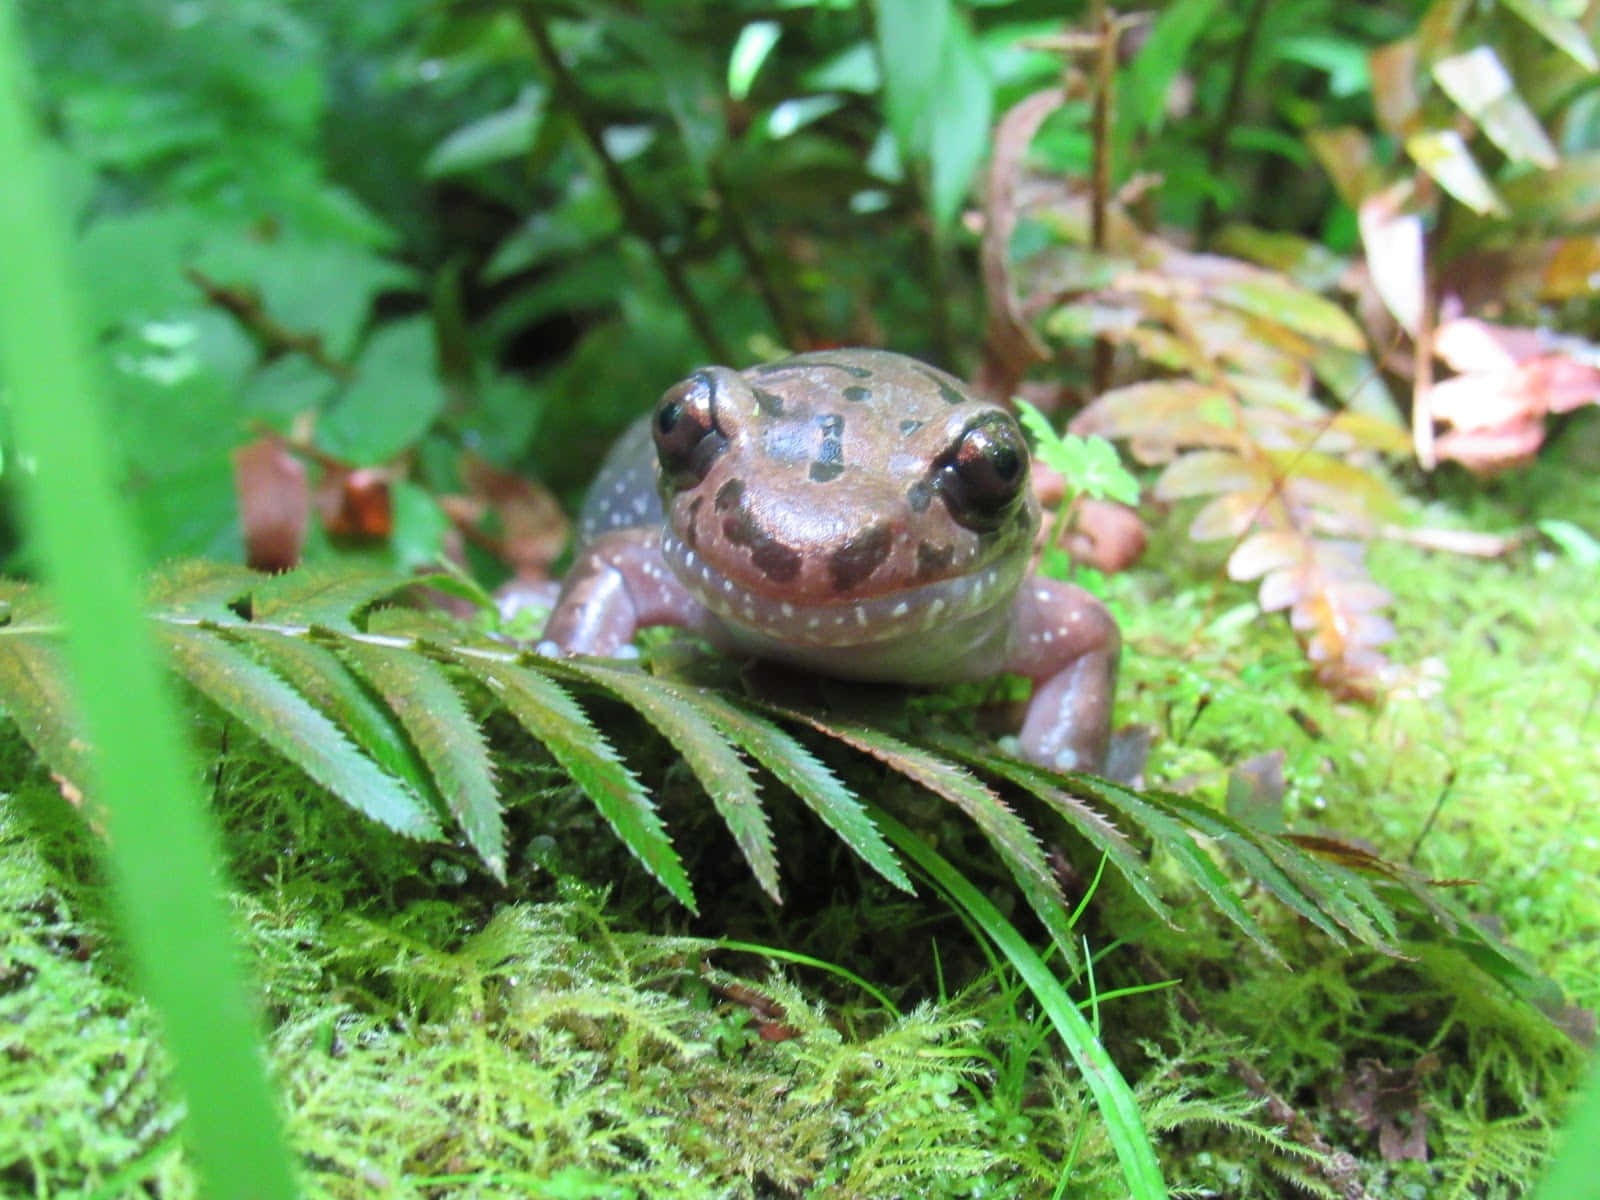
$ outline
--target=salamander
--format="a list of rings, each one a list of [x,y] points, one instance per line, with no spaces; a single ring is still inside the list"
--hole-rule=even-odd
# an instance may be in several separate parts
[[[539,645],[544,653],[624,654],[638,629],[663,624],[694,630],[722,649],[842,678],[929,685],[1017,672],[1035,684],[1020,733],[1022,753],[1046,766],[1097,772],[1105,761],[1120,644],[1119,628],[1100,601],[1077,586],[1032,574],[1029,561],[1041,514],[1029,482],[1030,452],[1012,414],[974,396],[958,378],[909,357],[881,350],[847,349],[808,353],[741,371],[715,365],[698,370],[663,393],[652,412],[623,435],[604,462],[579,518],[579,551]]]

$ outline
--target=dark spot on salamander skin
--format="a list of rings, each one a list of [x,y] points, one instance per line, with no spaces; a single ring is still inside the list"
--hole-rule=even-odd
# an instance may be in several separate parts
[[[921,580],[939,576],[947,572],[954,558],[955,549],[953,545],[936,547],[927,542],[920,542],[917,548],[917,578]]]
[[[688,518],[685,529],[684,541],[687,546],[692,549],[696,546],[698,531],[698,515],[703,502],[704,496],[696,496],[690,503],[688,507]]]
[[[838,414],[824,414],[817,419],[822,436],[816,459],[812,463],[809,470],[809,477],[813,482],[826,483],[836,478],[844,471],[844,462],[841,436],[844,428],[844,418]]]
[[[934,488],[925,480],[919,480],[908,488],[906,495],[906,500],[911,511],[918,513],[924,512],[929,506],[934,494]]]
[[[782,397],[770,391],[759,388],[752,388],[752,393],[762,411],[771,417],[778,417],[782,415],[784,410],[784,403]]]
[[[955,405],[967,403],[970,398],[944,378],[929,370],[917,367],[918,372],[936,385],[942,399],[948,404]]]
[[[870,399],[872,391],[869,387],[857,385],[847,387],[842,390],[842,396],[847,402],[856,403],[864,402]]]
[[[880,522],[852,538],[830,556],[828,569],[835,592],[848,592],[868,578],[888,557],[891,547],[891,530],[887,523]]]
[[[752,518],[743,503],[744,484],[737,480],[731,480],[719,490],[716,500],[717,511],[728,512],[722,527],[724,536],[731,544],[748,547],[752,564],[775,582],[789,582],[797,576],[803,563],[800,553],[775,539]]]
[[[925,424],[922,420],[907,418],[899,422],[899,429],[901,433],[908,436],[921,428]]]

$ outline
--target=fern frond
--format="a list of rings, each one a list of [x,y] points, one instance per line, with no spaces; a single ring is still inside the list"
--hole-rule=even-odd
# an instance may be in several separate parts
[[[682,904],[694,912],[697,907],[689,879],[649,796],[568,693],[551,679],[529,667],[478,656],[457,654],[455,660],[486,685],[528,732],[541,742],[589,797],[648,871]]]
[[[3,608],[3,622],[0,626],[0,705],[11,715],[31,749],[50,769],[82,793],[89,782],[88,746],[78,730],[74,704],[66,680],[66,668],[52,639],[58,628],[38,592],[11,581],[0,581],[0,604]]]
[[[166,567],[151,582],[154,624],[178,671],[195,688],[357,811],[409,837],[439,838],[448,816],[497,879],[507,872],[501,794],[483,730],[461,687],[479,684],[543,745],[612,826],[625,845],[677,900],[693,908],[692,885],[651,797],[567,688],[608,694],[637,712],[677,749],[729,828],[764,892],[779,900],[779,865],[755,767],[797,796],[865,862],[898,889],[913,890],[901,861],[859,796],[779,721],[799,725],[850,748],[950,803],[977,826],[1069,962],[1077,958],[1070,918],[1039,838],[997,789],[1018,788],[1098,850],[1156,916],[1172,924],[1173,910],[1142,855],[1147,846],[1269,955],[1277,953],[1238,884],[1241,875],[1340,945],[1353,942],[1393,955],[1402,937],[1400,915],[1422,918],[1501,981],[1518,988],[1535,975],[1529,965],[1477,927],[1460,903],[1415,871],[1340,840],[1257,829],[1190,797],[1047,770],[954,734],[933,730],[908,740],[841,716],[734,699],[712,689],[596,660],[549,660],[464,631],[434,615],[380,605],[413,580],[369,574],[344,579],[319,571],[265,579],[240,568],[186,562]],[[81,787],[87,759],[54,640],[59,632],[41,591],[0,582],[0,703],[48,765]]]
[[[928,738],[931,745],[979,769],[1007,780],[1041,801],[1106,857],[1146,904],[1168,925],[1175,924],[1170,910],[1156,890],[1147,870],[1124,834],[1102,813],[1081,797],[1058,785],[1057,777],[1039,766],[996,752],[993,747],[985,747],[951,734],[935,734]]]
[[[419,753],[444,804],[491,873],[503,883],[506,877],[506,856],[501,811],[493,764],[481,732],[441,665],[414,649],[351,639],[344,644],[343,653],[392,712]]]
[[[975,823],[1007,867],[1020,890],[1070,964],[1079,960],[1069,912],[1037,837],[997,793],[958,765],[882,731],[845,720],[822,717],[775,706],[772,712],[801,722],[872,757],[960,809]]]
[[[735,748],[729,744],[717,722],[677,685],[634,671],[622,670],[593,662],[573,660],[552,665],[556,672],[601,688],[638,711],[680,753],[713,802],[763,890],[776,903],[781,903],[778,865],[769,824],[751,770]]]
[[[820,760],[790,734],[758,715],[738,707],[716,693],[703,689],[694,689],[693,702],[703,705],[707,716],[734,742],[792,791],[864,861],[892,885],[907,893],[915,892],[898,858],[859,800]]]
[[[209,627],[163,623],[159,632],[174,665],[189,683],[358,811],[408,837],[431,838],[441,837],[441,829],[423,798],[401,779],[382,770],[345,737],[335,725],[283,679]]]

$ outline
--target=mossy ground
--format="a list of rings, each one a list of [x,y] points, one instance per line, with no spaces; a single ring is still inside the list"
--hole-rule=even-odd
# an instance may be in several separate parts
[[[742,875],[696,792],[639,733],[638,765],[658,781],[669,821],[708,901],[697,924],[672,908],[537,752],[506,733],[501,761],[516,778],[512,883],[500,890],[454,848],[407,845],[348,815],[235,732],[211,782],[229,859],[232,898],[261,988],[269,1048],[310,1192],[330,1196],[1120,1196],[1120,1178],[1092,1104],[1015,981],[985,961],[965,928],[933,900],[908,901],[863,876],[826,837],[777,805],[788,903],[775,910]],[[1515,1196],[1533,1176],[1585,1054],[1570,1035],[1600,1003],[1600,736],[1600,590],[1593,570],[1534,546],[1490,562],[1377,546],[1374,573],[1397,594],[1396,681],[1382,710],[1338,703],[1315,688],[1282,621],[1251,619],[1248,591],[1216,580],[1215,560],[1173,538],[1155,568],[1112,582],[1129,641],[1121,709],[1161,729],[1151,770],[1221,800],[1230,764],[1274,748],[1285,751],[1290,825],[1363,839],[1439,878],[1472,880],[1466,901],[1546,977],[1545,989],[1507,989],[1439,931],[1416,927],[1403,960],[1341,951],[1262,898],[1258,906],[1286,961],[1276,964],[1195,903],[1180,932],[1158,926],[1114,885],[1103,885],[1084,922],[1098,993],[1162,977],[1180,986],[1108,1000],[1097,1012],[1106,1041],[1136,1087],[1174,1187],[1196,1196],[1336,1195],[1328,1167],[1307,1145],[1355,1156],[1354,1176],[1380,1197]],[[12,738],[5,751],[10,793],[0,804],[0,1192],[38,1196],[194,1195],[151,1018],[125,981],[89,836]],[[1500,528],[1551,515],[1600,529],[1600,499],[1577,437],[1521,480],[1454,498],[1478,526]],[[713,933],[749,939],[851,969],[892,998],[892,1012],[849,981],[813,967],[713,949]],[[1242,1080],[1251,1068],[1296,1117],[1290,1129]],[[757,1021],[741,987],[778,1005],[782,1018]],[[1427,1162],[1394,1157],[1423,1140]],[[882,786],[854,763],[855,786]]]

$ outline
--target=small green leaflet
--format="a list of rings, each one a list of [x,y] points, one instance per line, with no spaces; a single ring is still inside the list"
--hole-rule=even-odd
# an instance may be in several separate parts
[[[1021,423],[1034,442],[1036,454],[1041,461],[1062,476],[1073,491],[1094,498],[1108,498],[1129,505],[1137,504],[1140,490],[1138,480],[1124,467],[1114,445],[1102,438],[1057,433],[1043,414],[1028,402],[1018,399],[1017,404]]]

